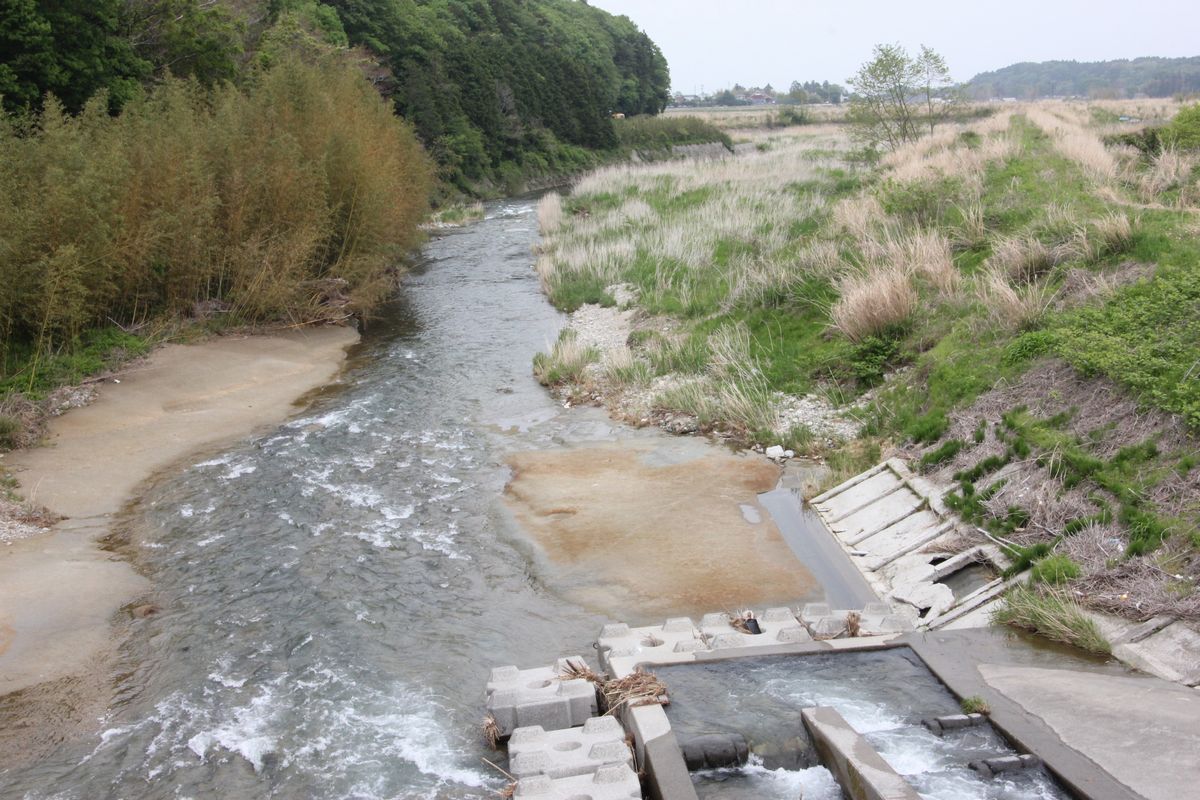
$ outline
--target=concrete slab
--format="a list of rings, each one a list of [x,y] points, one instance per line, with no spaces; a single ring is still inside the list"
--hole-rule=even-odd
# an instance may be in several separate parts
[[[1183,622],[1175,622],[1137,641],[1119,645],[1113,649],[1114,655],[1132,666],[1159,677],[1192,686],[1200,685],[1200,632]],[[1131,631],[1136,639],[1137,631]]]
[[[873,571],[889,563],[905,553],[921,547],[948,530],[951,524],[945,521],[929,510],[922,510],[854,545],[856,550],[866,553],[861,562],[862,568]]]
[[[811,503],[815,506],[823,503],[837,495],[842,493],[855,486],[889,468],[887,462],[883,462],[862,473],[858,474],[812,498]]]
[[[1042,719],[1069,747],[1074,748],[1148,800],[1177,800],[1195,796],[1200,780],[1200,693],[1151,677],[1117,675],[1013,665],[981,664],[978,671],[988,685],[1020,705],[1026,712]]]
[[[906,489],[885,496],[839,522],[830,525],[831,530],[845,543],[855,545],[912,514],[926,503],[924,498]]]
[[[881,496],[903,487],[903,482],[889,470],[885,470],[842,493],[814,505],[830,522],[835,522],[876,501]]]

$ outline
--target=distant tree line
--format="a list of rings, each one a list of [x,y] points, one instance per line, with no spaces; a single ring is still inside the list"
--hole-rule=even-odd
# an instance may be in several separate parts
[[[1178,58],[1147,57],[1134,59],[1096,62],[1052,61],[1037,63],[1025,62],[977,75],[968,84],[969,95],[975,99],[1005,98],[1030,99],[1055,96],[1076,96],[1096,98],[1117,98],[1138,96],[1163,97],[1200,93],[1200,57]]]
[[[793,81],[787,93],[777,90],[770,84],[762,87],[747,87],[737,84],[710,95],[696,96],[678,94],[672,99],[675,105],[692,107],[713,106],[747,106],[763,102],[764,97],[771,102],[781,104],[840,103],[847,98],[847,91],[843,86],[827,81]]]

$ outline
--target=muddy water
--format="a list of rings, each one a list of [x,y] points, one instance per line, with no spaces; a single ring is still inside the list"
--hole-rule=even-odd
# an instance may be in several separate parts
[[[134,519],[131,548],[136,565],[153,579],[157,615],[125,621],[132,627],[112,678],[117,696],[83,738],[70,737],[32,764],[0,764],[0,798],[485,797],[504,782],[483,764],[478,729],[487,670],[501,664],[535,665],[567,653],[591,653],[591,641],[607,616],[653,619],[664,608],[631,608],[628,601],[653,592],[623,585],[609,591],[580,565],[600,556],[555,545],[554,508],[538,507],[546,495],[503,498],[512,459],[542,451],[631,445],[645,477],[663,468],[678,479],[658,500],[683,505],[693,486],[732,485],[720,502],[729,521],[769,544],[769,520],[753,494],[773,476],[708,444],[615,427],[600,410],[563,410],[530,377],[530,357],[556,336],[564,319],[544,302],[530,266],[536,227],[529,201],[494,205],[483,222],[428,244],[426,263],[407,280],[400,299],[369,326],[340,386],[321,392],[299,418],[256,440],[201,461],[151,488]],[[588,493],[561,484],[581,513],[620,501],[601,486]],[[791,583],[777,585],[778,592],[817,590],[798,562]],[[699,605],[691,613],[722,607],[727,598],[701,594],[675,598]],[[514,520],[523,515],[538,532],[530,537]]]

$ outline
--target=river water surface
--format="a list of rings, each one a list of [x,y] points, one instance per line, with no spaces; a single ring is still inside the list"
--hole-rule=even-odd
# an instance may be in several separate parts
[[[603,619],[546,589],[533,558],[498,501],[508,476],[505,452],[611,438],[614,429],[600,411],[564,412],[530,377],[530,357],[555,337],[564,320],[542,297],[530,261],[537,234],[531,201],[493,205],[484,221],[429,243],[424,264],[407,279],[401,298],[368,327],[340,385],[323,391],[302,416],[264,437],[202,461],[155,486],[144,500],[133,537],[138,566],[153,578],[159,614],[138,622],[121,655],[118,697],[87,741],[70,744],[32,766],[0,773],[0,796],[29,798],[484,797],[506,782],[483,764],[479,728],[487,670],[501,664],[537,665],[569,652],[586,653]]]

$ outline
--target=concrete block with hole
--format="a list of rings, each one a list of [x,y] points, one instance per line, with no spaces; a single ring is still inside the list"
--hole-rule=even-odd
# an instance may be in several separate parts
[[[642,797],[640,781],[636,773],[626,764],[604,766],[589,774],[556,779],[544,774],[530,776],[517,781],[514,797],[535,800],[578,800],[585,797],[591,800],[628,800]]]
[[[673,663],[691,661],[695,652],[707,650],[709,646],[688,617],[668,619],[662,626],[648,626],[632,628],[622,623],[608,624],[603,627],[598,642],[602,666],[611,673],[619,676],[631,671],[633,665],[649,659],[657,663]]]
[[[701,620],[700,629],[708,640],[713,650],[726,650],[736,648],[763,647],[777,644],[800,643],[811,641],[811,636],[790,608],[777,607],[753,614],[761,633],[751,634],[734,627],[729,616],[725,614],[708,614]]]
[[[583,664],[585,660],[577,656],[566,659],[559,659],[554,666],[524,670],[511,666],[493,669],[486,687],[488,713],[495,719],[501,736],[509,736],[519,727],[539,726],[548,731],[579,726],[598,713],[595,685],[585,679],[566,679],[570,663]]]
[[[606,765],[632,765],[632,754],[625,740],[625,731],[617,719],[611,715],[588,719],[582,727],[547,732],[539,726],[518,728],[508,742],[509,770],[517,779],[539,774],[544,774],[557,779],[592,773]]]

